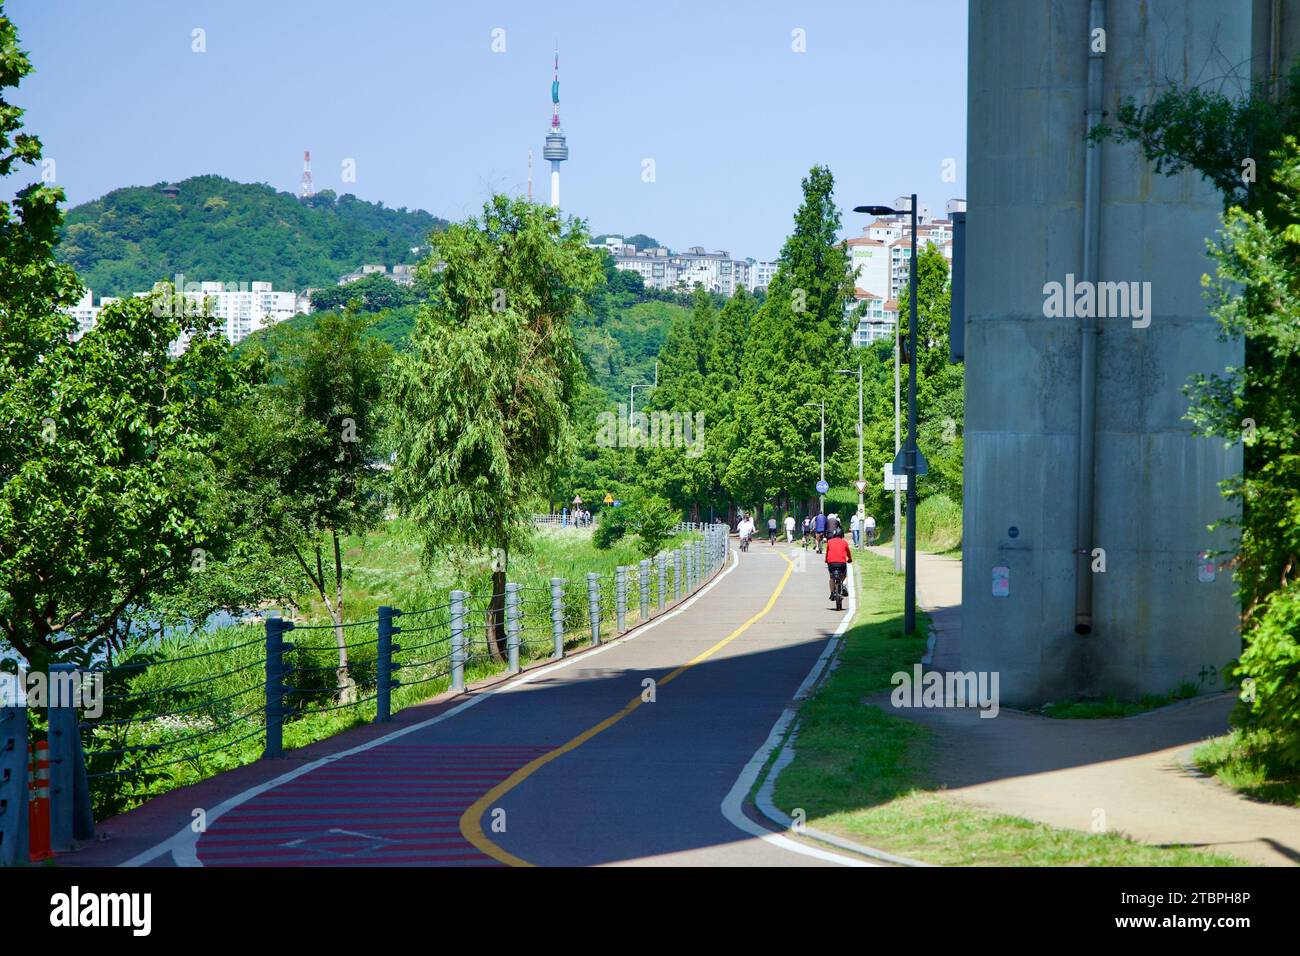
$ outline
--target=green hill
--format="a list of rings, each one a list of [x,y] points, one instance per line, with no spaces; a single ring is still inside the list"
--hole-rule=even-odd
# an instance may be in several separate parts
[[[178,196],[160,191],[167,184],[119,189],[68,210],[59,257],[74,267],[84,283],[98,295],[129,295],[182,272],[188,281],[271,281],[277,289],[299,290],[336,284],[338,277],[364,263],[394,264],[415,261],[411,248],[423,245],[428,234],[447,223],[422,210],[393,209],[327,190],[305,200],[263,184],[245,184],[209,174],[177,182]]]

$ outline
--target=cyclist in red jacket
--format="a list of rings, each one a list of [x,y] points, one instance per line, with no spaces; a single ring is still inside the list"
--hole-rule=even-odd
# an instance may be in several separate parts
[[[831,591],[830,599],[835,600],[837,580],[842,581],[847,577],[847,567],[852,561],[851,549],[841,530],[837,530],[831,538],[826,542],[825,559],[830,577]]]

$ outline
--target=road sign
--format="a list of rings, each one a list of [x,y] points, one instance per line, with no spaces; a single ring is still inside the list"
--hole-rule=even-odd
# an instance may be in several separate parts
[[[859,494],[863,494],[865,492],[867,485],[867,481],[863,479],[855,480],[854,485]]]
[[[816,485],[816,490],[818,493],[823,495],[827,493],[829,489],[829,485],[824,479],[818,481]]]
[[[603,502],[606,504],[613,504],[614,499],[611,493],[607,493],[604,497]]]
[[[892,470],[892,465],[888,464],[883,466],[884,488],[887,491],[907,491],[907,476],[904,474],[894,474]]]
[[[899,450],[893,462],[892,466],[893,474],[902,476],[906,474],[905,467],[906,447]],[[928,461],[926,460],[919,447],[917,447],[916,452],[917,459],[916,462],[917,468],[916,475],[921,476],[928,474]]]
[[[580,505],[584,502],[579,495],[575,495],[572,502],[575,505]]]

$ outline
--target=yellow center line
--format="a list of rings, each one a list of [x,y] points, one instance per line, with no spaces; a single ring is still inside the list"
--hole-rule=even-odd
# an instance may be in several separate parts
[[[461,834],[480,851],[500,862],[513,866],[531,866],[534,865],[504,850],[488,838],[481,827],[481,818],[500,799],[544,766],[561,756],[576,749],[600,733],[622,720],[646,702],[638,695],[617,712],[589,728],[562,745],[530,761],[487,792],[467,809],[460,818],[459,825]],[[764,607],[724,638],[686,663],[677,668],[656,683],[656,688],[661,687],[713,655],[733,641],[770,612],[783,590],[795,565],[783,554],[777,552],[787,564],[787,568]]]

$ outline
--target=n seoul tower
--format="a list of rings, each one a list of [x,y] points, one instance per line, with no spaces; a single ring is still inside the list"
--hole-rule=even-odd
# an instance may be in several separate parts
[[[550,131],[546,138],[543,153],[543,157],[551,162],[551,196],[550,205],[554,208],[558,208],[560,201],[560,163],[568,159],[568,149],[565,136],[560,125],[559,108],[558,51],[557,46],[555,57],[555,71],[552,88],[553,114]]]

